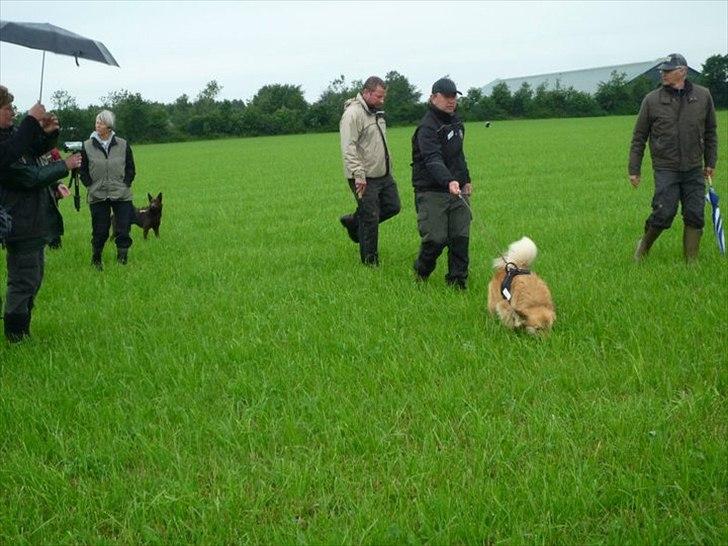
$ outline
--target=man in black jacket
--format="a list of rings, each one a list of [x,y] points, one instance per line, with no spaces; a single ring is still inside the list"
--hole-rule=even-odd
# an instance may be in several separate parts
[[[44,275],[44,248],[47,242],[54,215],[58,214],[50,186],[54,185],[72,169],[81,166],[81,154],[75,154],[63,161],[56,161],[44,166],[37,165],[37,157],[52,148],[58,135],[59,125],[57,118],[52,115],[43,117],[40,130],[30,144],[29,148],[22,151],[23,158],[9,165],[0,165],[0,205],[7,209],[13,218],[12,228],[5,242],[7,253],[7,290],[3,317],[5,338],[12,342],[17,342],[30,335],[31,313]],[[13,124],[12,95],[8,94],[12,102],[0,105],[0,144],[15,139],[17,131]]]
[[[643,100],[633,133],[628,167],[630,183],[636,188],[640,182],[642,161],[646,142],[649,138],[655,186],[650,217],[646,219],[644,234],[638,243],[634,257],[638,262],[644,258],[662,231],[669,228],[681,203],[684,227],[683,238],[684,258],[689,262],[697,259],[704,221],[705,178],[714,175],[717,158],[717,125],[714,105],[709,90],[687,80],[687,62],[682,55],[673,52],[660,66],[662,86],[648,94]]]
[[[448,247],[448,271],[446,275],[446,283],[465,290],[468,275],[469,253],[469,230],[471,215],[467,203],[472,192],[471,179],[463,151],[464,125],[456,114],[458,90],[454,82],[446,77],[434,82],[427,110],[412,138],[412,179],[414,188],[418,227],[421,238],[419,254],[414,264],[415,274],[419,280],[426,280],[435,268],[437,259],[445,247]]]

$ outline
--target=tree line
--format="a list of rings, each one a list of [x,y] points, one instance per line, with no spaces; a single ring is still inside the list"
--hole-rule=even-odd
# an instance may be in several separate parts
[[[193,100],[185,93],[169,104],[145,100],[140,94],[124,90],[113,92],[100,99],[101,104],[80,108],[74,97],[64,90],[55,91],[50,99],[63,124],[62,139],[67,140],[85,140],[93,129],[96,114],[103,109],[111,109],[116,115],[118,132],[131,142],[143,143],[180,141],[202,139],[336,131],[345,101],[355,96],[362,86],[362,81],[356,80],[349,83],[341,76],[332,81],[318,99],[310,105],[305,99],[300,85],[272,84],[263,86],[250,101],[218,99],[222,88],[216,80],[210,81]],[[503,82],[495,86],[489,96],[484,96],[479,88],[472,88],[460,99],[458,114],[466,121],[617,115],[636,114],[645,94],[655,87],[646,76],[627,83],[625,74],[614,71],[608,81],[601,82],[593,95],[557,84],[551,88],[541,85],[534,89],[526,83],[513,92]],[[388,125],[393,126],[415,124],[425,112],[427,100],[405,76],[391,70],[385,77],[388,89],[385,107]],[[728,108],[728,55],[714,55],[707,59],[697,82],[710,89],[717,108]]]

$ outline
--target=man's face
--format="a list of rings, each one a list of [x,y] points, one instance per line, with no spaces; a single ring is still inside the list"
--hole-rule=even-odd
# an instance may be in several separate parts
[[[686,69],[683,67],[679,67],[672,70],[661,70],[661,76],[662,84],[668,86],[673,87],[680,86],[685,79],[686,75]]]
[[[6,129],[12,126],[15,113],[15,109],[11,103],[0,108],[0,128]]]
[[[386,89],[380,86],[379,86],[372,90],[365,89],[362,94],[364,100],[370,108],[381,109],[384,104],[386,97]]]
[[[453,95],[448,94],[436,93],[431,96],[431,101],[434,106],[440,110],[452,114],[456,110],[457,106],[457,94],[451,94]]]

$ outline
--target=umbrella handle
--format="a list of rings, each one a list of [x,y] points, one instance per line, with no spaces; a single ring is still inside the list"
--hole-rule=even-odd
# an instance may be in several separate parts
[[[39,103],[42,103],[43,85],[44,72],[45,56],[45,49],[43,52],[42,60],[41,77],[40,84]]]

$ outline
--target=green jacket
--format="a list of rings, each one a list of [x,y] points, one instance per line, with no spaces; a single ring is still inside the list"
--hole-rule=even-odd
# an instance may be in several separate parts
[[[386,123],[382,113],[371,111],[360,93],[356,97],[348,100],[345,104],[345,109],[340,122],[340,139],[344,168],[344,174],[347,179],[356,178],[377,178],[385,176],[391,172],[391,163],[387,146],[386,135]]]
[[[649,93],[643,100],[635,126],[631,143],[628,169],[630,175],[639,175],[646,142],[649,137],[653,168],[674,171],[686,171],[696,168],[708,167],[715,168],[717,157],[717,125],[714,105],[709,90],[686,80],[684,89],[680,91],[664,86]]]

